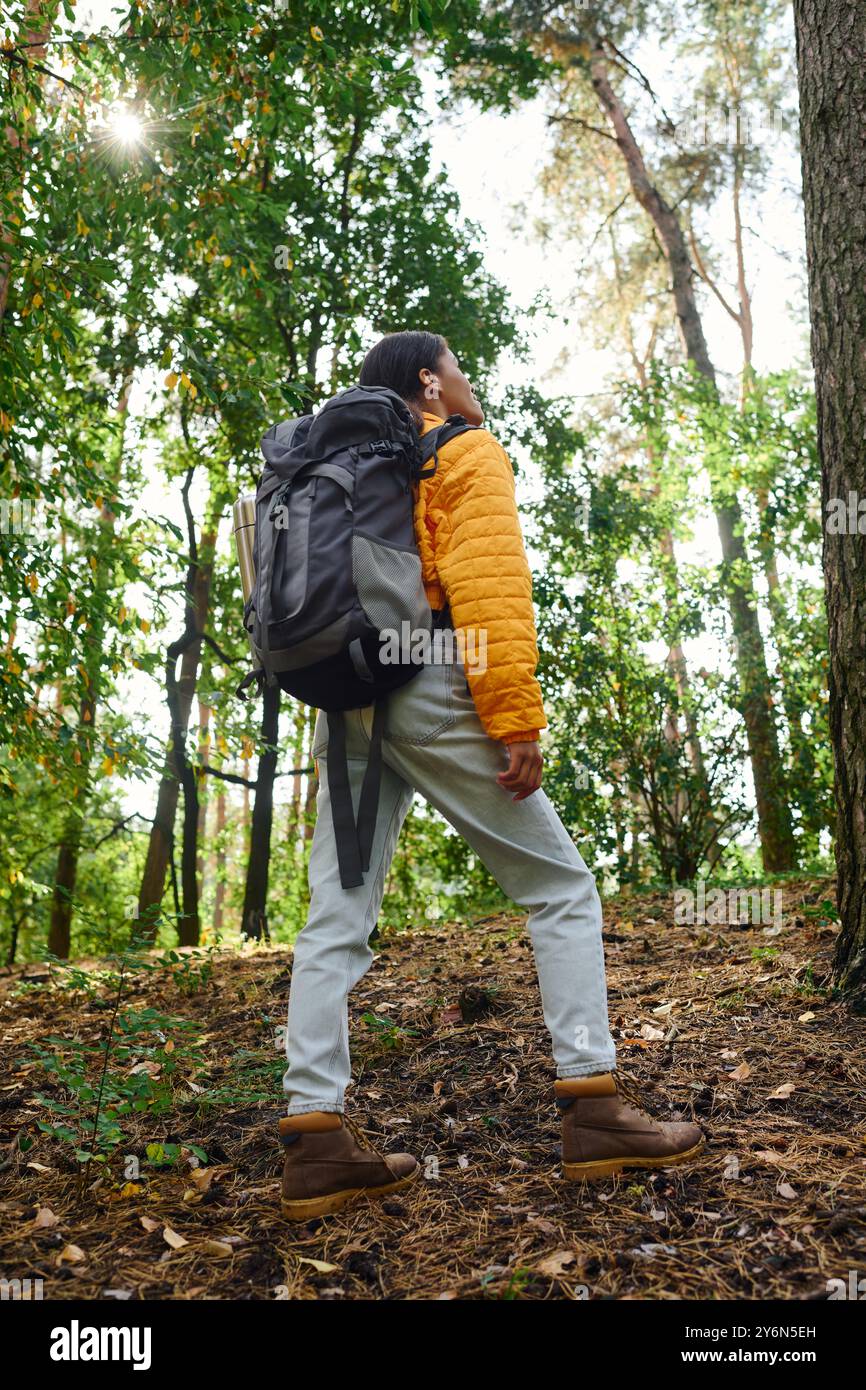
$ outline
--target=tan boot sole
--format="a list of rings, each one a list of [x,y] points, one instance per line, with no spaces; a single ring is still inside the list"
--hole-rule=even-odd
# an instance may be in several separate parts
[[[412,1172],[405,1177],[388,1184],[344,1190],[314,1198],[290,1200],[281,1199],[282,1214],[288,1219],[305,1221],[336,1212],[357,1198],[365,1195],[371,1199],[377,1199],[407,1186],[416,1179],[420,1171],[420,1164]]]
[[[684,1163],[697,1156],[703,1150],[705,1141],[702,1137],[700,1142],[691,1148],[678,1154],[656,1157],[628,1157],[579,1163],[563,1164],[563,1172],[566,1180],[579,1180],[608,1177],[616,1174],[627,1168],[645,1169],[670,1167]]]

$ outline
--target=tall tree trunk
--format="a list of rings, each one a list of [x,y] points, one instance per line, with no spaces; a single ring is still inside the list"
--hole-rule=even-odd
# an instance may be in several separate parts
[[[198,819],[197,796],[194,771],[188,767],[184,752],[209,606],[215,531],[209,528],[201,537],[200,557],[193,553],[187,578],[186,622],[184,636],[167,650],[166,691],[171,713],[171,737],[164,770],[158,791],[157,803],[139,895],[138,911],[141,934],[147,939],[155,939],[169,860],[173,853],[174,829],[181,781],[185,785],[192,829],[185,840],[188,862],[182,880],[184,901],[179,933],[182,943],[185,937],[198,939],[198,912],[195,869],[195,831]],[[180,657],[180,677],[176,680],[175,673],[178,653]],[[189,836],[193,839],[190,853]]]
[[[713,500],[724,563],[723,575],[736,647],[741,710],[745,724],[755,791],[759,834],[765,871],[778,872],[794,867],[796,850],[775,721],[771,702],[765,653],[743,535],[743,517],[734,493],[716,489]],[[591,63],[591,79],[599,104],[611,123],[636,198],[655,224],[671,271],[673,296],[686,354],[703,377],[715,388],[716,378],[694,292],[693,269],[685,234],[677,213],[665,201],[651,179],[621,102],[609,81],[607,53],[600,44],[595,47]]]
[[[659,536],[660,564],[663,577],[667,613],[672,622],[672,636],[666,660],[667,667],[673,677],[685,723],[685,746],[702,804],[702,821],[712,828],[715,822],[686,656],[678,635],[679,622],[673,620],[679,606],[680,582],[673,533],[667,528]],[[622,329],[640,388],[645,394],[650,387],[648,366],[653,360],[659,325],[658,318],[653,322],[648,342],[643,352],[638,349],[623,292],[624,275],[615,232],[611,223],[609,233]],[[658,497],[662,488],[656,451],[650,438],[644,444],[653,495]],[[670,742],[677,742],[680,736],[678,720],[673,711],[668,711],[665,732]],[[723,847],[716,841],[711,848],[708,857],[711,868],[721,856]],[[640,801],[634,803],[634,826],[641,825]],[[680,798],[674,793],[678,809]],[[635,861],[636,840],[632,857]]]
[[[866,190],[866,7],[858,0],[794,0],[800,90],[802,155],[813,355],[817,388],[819,449],[822,467],[822,506],[825,519],[824,564],[830,652],[829,687],[830,729],[834,752],[837,817],[836,857],[841,928],[836,951],[837,980],[859,1013],[866,1011],[866,616],[866,566],[863,536],[855,526],[848,534],[831,534],[825,524],[831,499],[866,498],[866,289],[866,238],[863,233]]]
[[[241,927],[243,935],[254,939],[269,938],[266,907],[270,856],[270,842],[273,813],[273,793],[278,754],[280,687],[264,685],[261,735],[263,750],[259,759],[252,819],[251,835]]]
[[[734,244],[736,257],[738,307],[734,308],[707,272],[694,236],[690,239],[697,271],[738,327],[742,344],[742,364],[739,405],[742,413],[745,409],[754,384],[753,358],[754,342],[754,322],[751,295],[747,280],[742,204],[745,152],[743,146],[737,145],[734,150],[733,204]],[[783,653],[782,637],[784,633],[784,603],[780,585],[773,520],[770,510],[768,489],[762,486],[754,491],[759,521],[757,545],[768,590],[768,605],[778,652]],[[788,729],[792,757],[801,760],[809,753],[804,747],[803,733],[788,677],[783,664],[773,673],[781,690]],[[731,105],[738,110],[742,100],[738,93],[731,92]]]

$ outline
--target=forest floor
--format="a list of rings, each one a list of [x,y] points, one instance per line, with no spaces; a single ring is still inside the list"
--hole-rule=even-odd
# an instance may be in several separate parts
[[[829,1279],[866,1271],[864,1020],[851,1017],[827,988],[836,928],[830,881],[802,880],[783,884],[785,911],[779,924],[675,925],[669,892],[616,898],[604,904],[611,1019],[622,1071],[639,1082],[649,1110],[662,1118],[695,1117],[709,1137],[703,1156],[686,1169],[572,1185],[561,1180],[550,1061],[524,916],[508,912],[466,924],[440,925],[378,940],[376,961],[351,998],[354,1074],[350,1111],[383,1150],[410,1149],[424,1164],[421,1181],[381,1203],[360,1202],[328,1218],[297,1227],[279,1213],[280,1030],[290,981],[291,951],[274,948],[150,960],[125,978],[118,1020],[110,1029],[118,985],[96,967],[58,975],[39,965],[7,972],[0,981],[3,1068],[0,1092],[0,1278],[42,1278],[44,1298],[251,1299],[827,1299]],[[99,1039],[120,1032],[128,1047],[112,1046],[102,1106],[136,1099],[107,1162],[91,1162],[82,1183],[75,1143],[85,1147],[101,1064]],[[465,1022],[462,1009],[487,1008],[474,1022]]]

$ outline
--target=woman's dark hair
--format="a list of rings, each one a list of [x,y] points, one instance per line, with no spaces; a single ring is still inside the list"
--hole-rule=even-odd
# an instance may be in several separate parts
[[[435,372],[438,363],[448,346],[447,340],[441,335],[425,331],[404,331],[387,334],[367,353],[360,372],[359,383],[365,386],[382,386],[390,388],[402,397],[416,416],[420,416],[420,403],[423,397],[418,373],[425,368]]]

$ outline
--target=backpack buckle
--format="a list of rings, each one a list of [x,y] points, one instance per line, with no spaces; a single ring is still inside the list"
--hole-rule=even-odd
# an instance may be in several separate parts
[[[393,456],[398,452],[392,440],[381,439],[370,442],[360,447],[358,451],[361,456],[372,456],[378,453],[384,456]]]

